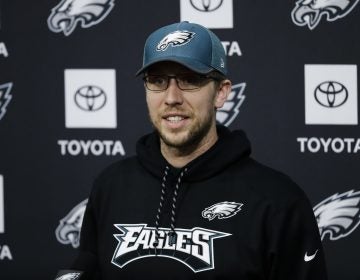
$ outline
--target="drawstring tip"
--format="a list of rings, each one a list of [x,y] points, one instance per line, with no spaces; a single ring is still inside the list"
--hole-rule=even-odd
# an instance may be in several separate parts
[[[176,244],[177,240],[177,235],[175,231],[171,231],[168,233],[169,239],[169,246],[171,246],[175,244]]]
[[[159,242],[158,241],[154,241],[153,246],[155,250],[155,256],[159,255],[158,254],[157,248],[159,244]]]

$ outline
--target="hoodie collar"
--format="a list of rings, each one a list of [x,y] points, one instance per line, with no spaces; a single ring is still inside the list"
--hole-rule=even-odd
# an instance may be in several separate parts
[[[245,134],[242,130],[231,131],[223,126],[217,125],[218,141],[208,150],[206,152],[190,162],[184,167],[187,171],[183,181],[200,181],[211,177],[220,172],[232,163],[241,159],[246,158],[250,155],[251,151],[250,143]],[[162,178],[165,167],[170,165],[162,155],[160,149],[160,142],[159,137],[156,132],[140,137],[136,147],[137,156],[142,166],[155,176],[161,178]]]

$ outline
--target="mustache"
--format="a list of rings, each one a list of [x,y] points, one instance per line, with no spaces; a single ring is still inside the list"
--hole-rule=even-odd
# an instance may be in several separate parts
[[[193,115],[193,112],[189,110],[180,109],[168,108],[169,109],[165,109],[159,112],[160,117],[161,116],[171,114],[178,114],[182,115],[191,116]]]

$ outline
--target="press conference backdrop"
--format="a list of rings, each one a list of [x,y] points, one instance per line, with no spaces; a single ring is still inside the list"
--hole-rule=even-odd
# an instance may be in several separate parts
[[[53,279],[58,269],[66,268],[75,257],[82,217],[93,179],[108,164],[134,154],[136,139],[152,130],[148,120],[142,81],[133,75],[141,65],[143,44],[148,34],[161,26],[182,20],[199,23],[212,29],[221,39],[228,58],[230,77],[233,83],[232,92],[223,109],[217,113],[217,121],[233,129],[245,129],[252,143],[254,158],[288,174],[302,187],[311,200],[325,250],[330,279],[359,280],[360,212],[360,186],[359,163],[360,144],[358,114],[358,66],[360,62],[360,5],[358,0],[311,1],[197,0],[122,1],[118,0],[58,0],[36,1],[2,0],[0,4],[0,279]]]

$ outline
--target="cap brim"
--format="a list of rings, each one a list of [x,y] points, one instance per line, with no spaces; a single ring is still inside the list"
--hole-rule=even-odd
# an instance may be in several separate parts
[[[148,67],[149,67],[157,63],[162,62],[168,61],[175,62],[197,73],[202,74],[207,74],[214,70],[216,70],[215,69],[204,64],[191,58],[181,57],[162,57],[160,58],[152,61],[143,66],[140,70],[137,71],[135,75],[137,76],[146,71]]]

